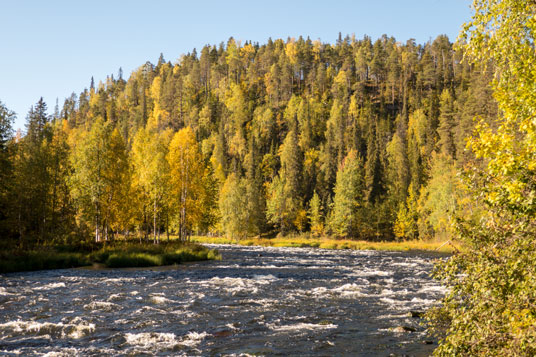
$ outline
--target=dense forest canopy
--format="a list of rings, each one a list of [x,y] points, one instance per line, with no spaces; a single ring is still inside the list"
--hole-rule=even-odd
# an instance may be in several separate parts
[[[444,35],[419,46],[412,39],[403,44],[386,35],[378,39],[339,36],[335,44],[299,38],[269,40],[266,44],[238,42],[232,38],[218,46],[208,46],[180,57],[174,64],[160,57],[156,65],[147,62],[125,79],[122,70],[96,85],[92,78],[90,88],[69,97],[49,115],[42,99],[28,112],[25,134],[10,140],[13,114],[1,105],[1,159],[2,179],[0,212],[2,237],[11,237],[23,243],[93,238],[110,239],[119,233],[158,238],[162,232],[176,233],[184,240],[189,234],[210,232],[242,237],[250,235],[302,232],[365,239],[407,239],[451,235],[451,218],[464,198],[455,171],[476,159],[466,149],[466,138],[473,131],[475,115],[490,123],[498,114],[489,83],[493,72],[482,66],[461,61],[462,55]]]

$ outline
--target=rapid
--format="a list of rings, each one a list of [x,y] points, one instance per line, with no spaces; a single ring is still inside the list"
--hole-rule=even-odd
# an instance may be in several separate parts
[[[421,319],[411,316],[412,311],[425,311],[446,292],[430,275],[433,260],[444,256],[428,253],[334,250],[307,248],[283,248],[210,245],[221,252],[223,260],[159,268],[103,269],[70,269],[6,274],[0,275],[0,355],[35,355],[58,356],[83,355],[158,355],[191,356],[199,355],[232,356],[262,355],[273,356],[319,355],[378,356],[400,355],[428,356],[436,346],[435,341],[425,334]]]

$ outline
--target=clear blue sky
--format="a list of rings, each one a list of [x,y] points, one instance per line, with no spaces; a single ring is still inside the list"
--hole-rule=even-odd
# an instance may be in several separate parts
[[[402,42],[412,37],[420,44],[445,33],[453,41],[462,25],[470,16],[470,0],[358,0],[328,1],[305,0],[247,1],[178,1],[98,0],[86,1],[0,0],[0,101],[19,115],[15,127],[23,127],[28,110],[42,95],[52,113],[57,97],[61,107],[63,100],[73,92],[78,93],[89,86],[91,75],[99,82],[122,67],[125,77],[148,60],[155,63],[162,51],[166,60],[174,61],[194,48],[199,49],[206,44],[218,44],[231,36],[240,41],[250,40],[264,44],[268,38],[306,37],[332,43],[337,39],[339,32],[361,38],[365,33],[374,39],[386,34]]]

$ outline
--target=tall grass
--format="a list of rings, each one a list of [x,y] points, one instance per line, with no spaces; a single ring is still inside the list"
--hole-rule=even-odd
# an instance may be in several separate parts
[[[0,273],[14,272],[19,271],[28,271],[41,270],[56,269],[71,268],[90,265],[91,263],[86,254],[72,252],[70,253],[63,252],[45,251],[29,251],[27,252],[6,252],[0,256]]]
[[[452,253],[461,249],[460,245],[443,242],[417,240],[396,242],[397,241],[379,242],[375,242],[355,240],[324,238],[314,238],[303,236],[296,236],[269,238],[251,238],[238,240],[225,237],[209,237],[198,236],[192,237],[192,241],[198,243],[225,244],[236,244],[248,246],[256,245],[261,246],[284,247],[309,247],[325,249],[341,249],[364,250],[403,251],[417,250],[434,251],[445,253]]]
[[[178,264],[186,262],[206,260],[216,260],[221,259],[221,255],[216,250],[212,250],[197,244],[189,244],[178,242],[155,244],[140,244],[136,241],[118,241],[105,244],[90,244],[83,246],[65,246],[67,245],[42,247],[29,251],[20,251],[14,248],[3,250],[0,254],[0,273],[53,269],[70,268],[100,264],[110,268],[160,266]]]

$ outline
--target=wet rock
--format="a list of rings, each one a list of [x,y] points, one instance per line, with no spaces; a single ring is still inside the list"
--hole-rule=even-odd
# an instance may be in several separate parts
[[[415,332],[416,330],[415,328],[408,326],[397,326],[399,327],[390,328],[390,331],[400,333],[411,332]]]
[[[424,311],[414,310],[413,310],[408,313],[408,315],[409,317],[414,318],[423,318],[425,313]]]

